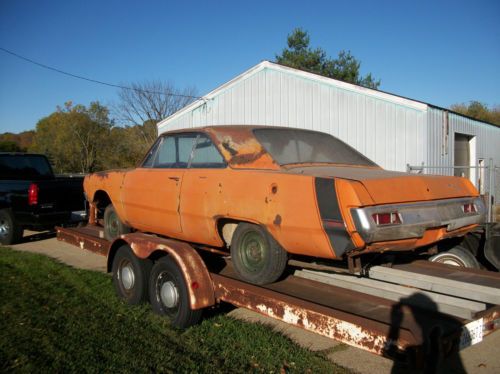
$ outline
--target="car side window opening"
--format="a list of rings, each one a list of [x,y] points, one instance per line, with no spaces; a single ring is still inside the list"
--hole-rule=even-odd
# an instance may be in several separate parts
[[[159,138],[151,148],[145,158],[141,166],[144,168],[151,168],[153,165],[157,151],[159,147],[163,140],[163,138]]]
[[[224,168],[226,164],[222,156],[207,135],[191,133],[192,134],[183,134],[161,137],[151,149],[145,159],[142,165],[143,168]]]
[[[143,167],[162,168],[187,168],[188,166],[191,155],[197,136],[196,134],[181,134],[178,135],[162,137],[158,144],[157,149],[152,149],[143,164]]]
[[[196,144],[193,150],[193,153],[190,164],[189,168],[224,168],[226,164],[223,158],[209,137],[204,134],[199,134]]]

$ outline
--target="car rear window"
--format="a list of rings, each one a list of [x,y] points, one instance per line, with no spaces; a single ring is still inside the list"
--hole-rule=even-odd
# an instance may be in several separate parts
[[[347,144],[340,140],[328,134],[313,131],[294,129],[265,128],[263,129],[255,129],[254,134],[256,138],[277,163],[281,165],[309,163],[329,163],[368,166],[377,166],[375,163]]]
[[[51,178],[53,173],[51,168],[45,157],[33,155],[0,155],[0,179],[6,180],[9,179],[23,180]]]

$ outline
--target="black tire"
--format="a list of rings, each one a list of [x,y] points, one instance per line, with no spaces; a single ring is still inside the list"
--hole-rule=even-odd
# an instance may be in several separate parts
[[[149,259],[141,259],[136,256],[128,245],[124,245],[117,250],[113,260],[112,269],[113,282],[117,296],[130,305],[135,305],[147,301],[148,291],[148,284],[149,276],[151,271],[152,263]]]
[[[232,238],[230,250],[232,261],[236,271],[242,279],[256,285],[262,285],[274,282],[282,275],[286,266],[288,259],[288,254],[274,239],[271,235],[261,227],[257,225],[245,223],[239,223]]]
[[[113,240],[117,238],[121,235],[126,234],[131,232],[131,228],[123,223],[119,218],[112,204],[109,204],[106,208],[104,214],[104,235],[107,240]]]
[[[476,269],[480,269],[481,267],[479,263],[472,253],[467,249],[460,245],[458,245],[449,250],[439,253],[429,258],[429,261],[441,263],[460,267]]]
[[[0,244],[7,245],[14,244],[20,242],[23,236],[23,227],[17,224],[14,219],[11,209],[0,209]]]
[[[195,324],[200,320],[202,314],[202,310],[192,310],[190,307],[188,290],[187,285],[182,273],[177,264],[171,257],[165,256],[155,263],[151,272],[149,287],[149,299],[154,312],[158,314],[167,316],[173,326],[181,329],[186,328]]]

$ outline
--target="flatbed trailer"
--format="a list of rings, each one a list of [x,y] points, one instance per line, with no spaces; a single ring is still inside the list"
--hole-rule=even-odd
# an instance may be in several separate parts
[[[198,311],[224,302],[262,314],[370,352],[399,360],[403,359],[419,367],[430,357],[444,357],[470,345],[479,343],[485,336],[500,328],[500,273],[452,267],[443,264],[420,261],[409,264],[396,265],[392,268],[378,266],[370,269],[364,277],[334,271],[322,272],[291,267],[288,275],[278,282],[264,286],[256,286],[240,280],[233,269],[230,261],[218,254],[196,249],[188,243],[139,232],[123,235],[112,243],[104,239],[102,226],[89,225],[79,228],[57,228],[57,236],[60,240],[107,257],[109,271],[117,272],[114,262],[119,252],[128,247],[138,259],[154,262],[165,256],[172,258],[185,281],[176,283],[174,289],[166,288],[170,296],[182,294],[182,286],[187,294],[188,305],[175,306],[190,311]],[[167,302],[181,300],[172,296]]]

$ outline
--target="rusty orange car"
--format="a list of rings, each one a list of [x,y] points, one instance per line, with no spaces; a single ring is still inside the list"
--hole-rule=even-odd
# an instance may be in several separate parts
[[[371,252],[404,251],[430,247],[453,238],[462,237],[484,220],[485,207],[475,188],[468,180],[458,177],[410,174],[385,170],[342,141],[328,134],[292,128],[257,126],[212,126],[164,133],[157,140],[138,167],[132,169],[101,172],[88,175],[84,181],[84,188],[91,207],[92,220],[103,223],[105,235],[110,240],[134,230],[155,234],[230,253],[236,271],[244,280],[256,284],[275,282],[283,273],[290,255],[301,255],[324,259],[339,260]]]

